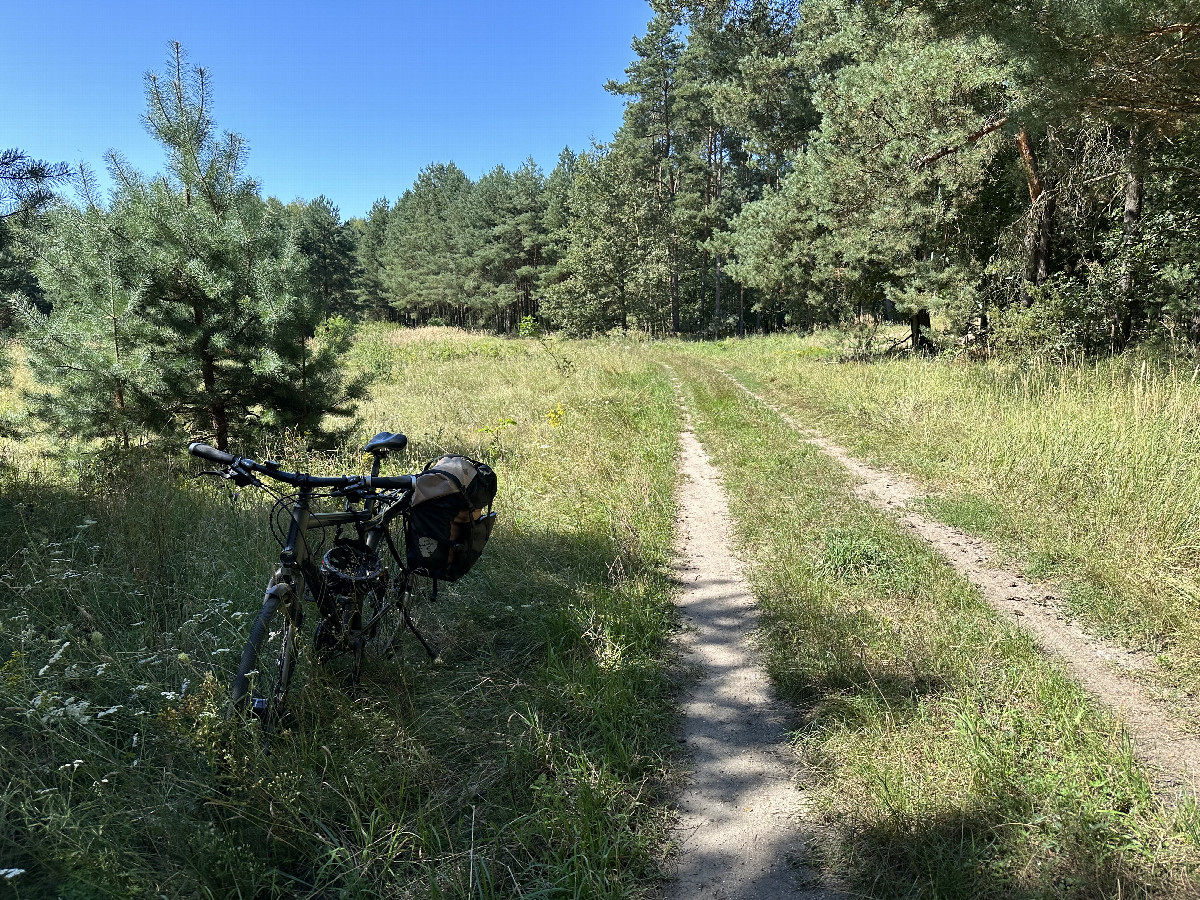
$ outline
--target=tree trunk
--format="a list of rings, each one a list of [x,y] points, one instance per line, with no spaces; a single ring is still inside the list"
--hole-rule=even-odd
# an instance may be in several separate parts
[[[714,306],[714,318],[719,332],[720,328],[721,304],[721,261],[719,256],[714,256],[714,293],[715,297]]]
[[[127,422],[125,396],[122,383],[118,382],[115,391],[115,403],[120,415],[120,433],[123,449],[129,450],[129,435]],[[110,317],[112,326],[114,358],[119,370],[122,359],[118,319],[115,307],[110,307],[111,311]]]
[[[214,434],[215,445],[219,450],[228,451],[229,431],[227,412],[223,403],[218,399],[216,391],[215,365],[213,357],[205,350],[201,350],[201,371],[205,392],[208,397],[208,410]]]
[[[1031,201],[1025,243],[1026,259],[1025,280],[1027,284],[1040,285],[1049,277],[1051,270],[1051,256],[1053,232],[1056,209],[1056,197],[1052,182],[1043,178],[1027,131],[1022,127],[1016,139],[1022,162],[1026,171]],[[1034,296],[1026,289],[1022,290],[1025,306],[1032,306]]]
[[[1027,254],[1025,279],[1028,284],[1040,285],[1046,281],[1051,272],[1051,254],[1053,231],[1056,208],[1056,198],[1053,192],[1045,190],[1031,206],[1025,247]],[[1026,303],[1031,306],[1032,298],[1026,291]]]
[[[128,451],[130,442],[125,412],[126,408],[124,391],[122,386],[118,385],[115,391],[115,399],[116,407],[120,415],[120,435],[123,449]]]
[[[744,285],[739,285],[738,323],[737,332],[739,338],[744,337]]]
[[[671,326],[674,334],[678,334],[680,330],[679,287],[679,281],[678,272],[675,270],[673,262],[671,276]]]
[[[302,336],[301,341],[301,397],[302,401],[301,410],[301,431],[306,433],[307,427],[309,393],[307,383],[307,336]]]
[[[1130,135],[1130,149],[1123,217],[1123,244],[1124,256],[1119,286],[1119,292],[1124,308],[1120,332],[1122,349],[1128,345],[1135,327],[1141,324],[1145,317],[1145,308],[1140,295],[1134,292],[1135,269],[1133,255],[1139,235],[1143,205],[1144,189],[1141,154],[1137,145],[1137,129],[1133,128]]]
[[[919,309],[910,317],[911,341],[913,352],[930,353],[934,348],[932,343],[923,331],[931,329],[931,319],[928,309]]]
[[[213,430],[215,446],[220,450],[227,451],[229,442],[229,429],[227,411],[216,390],[216,379],[215,358],[211,351],[209,337],[205,335],[201,339],[197,348],[206,400],[206,407]],[[204,322],[203,311],[198,303],[192,302],[194,324],[199,328],[203,328]]]

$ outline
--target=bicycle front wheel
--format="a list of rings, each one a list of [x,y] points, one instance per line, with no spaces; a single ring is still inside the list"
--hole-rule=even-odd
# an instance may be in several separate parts
[[[282,598],[274,587],[268,591],[244,649],[232,684],[231,697],[233,709],[242,715],[252,715],[266,726],[277,724],[284,714],[287,692],[296,666],[298,623],[292,616],[293,604]]]

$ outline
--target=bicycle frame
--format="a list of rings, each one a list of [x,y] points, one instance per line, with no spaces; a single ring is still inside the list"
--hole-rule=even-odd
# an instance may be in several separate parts
[[[412,590],[413,576],[408,573],[405,562],[392,543],[387,528],[403,509],[403,498],[397,498],[377,511],[380,498],[374,495],[366,500],[362,510],[349,509],[330,512],[316,512],[309,507],[313,489],[302,489],[291,511],[288,535],[271,585],[288,583],[294,598],[303,598],[307,591],[314,598],[323,621],[348,627],[350,623],[340,621],[335,602],[336,596],[328,590],[319,565],[310,557],[308,543],[304,537],[308,531],[313,529],[352,525],[370,554],[380,554],[382,542],[386,543],[405,581],[399,592],[399,604],[394,596],[372,610],[371,618],[339,637],[348,646],[368,632],[398,605],[403,625],[411,631],[431,658],[436,658],[436,654],[411,620],[407,602]],[[290,609],[297,629],[302,623],[302,606],[294,602]]]
[[[189,453],[227,468],[209,473],[232,480],[236,485],[264,487],[258,474],[294,487],[297,493],[287,502],[289,521],[278,563],[268,582],[261,608],[242,653],[232,688],[232,709],[244,709],[247,702],[265,724],[279,718],[296,663],[299,633],[304,621],[304,600],[315,600],[320,621],[313,638],[319,661],[347,651],[354,656],[353,681],[358,683],[364,648],[386,615],[398,611],[399,619],[386,641],[389,651],[400,630],[407,626],[433,660],[437,656],[413,623],[410,613],[415,577],[389,535],[389,524],[406,509],[415,476],[378,476],[382,456],[407,444],[405,436],[384,431],[363,448],[375,456],[370,476],[320,476],[283,471],[277,462],[261,463],[198,443],[189,444]],[[344,573],[330,551],[328,566],[314,558],[307,536],[311,530],[337,527],[341,548],[358,570]],[[345,499],[343,510],[323,512],[311,508],[317,491],[326,489]],[[397,565],[402,582],[390,578],[379,560],[380,542],[385,542]],[[352,526],[356,539],[341,542],[341,527]],[[363,623],[364,598],[370,601],[370,618]]]

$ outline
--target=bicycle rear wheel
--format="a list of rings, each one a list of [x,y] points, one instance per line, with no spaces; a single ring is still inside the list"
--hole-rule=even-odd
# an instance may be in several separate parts
[[[378,617],[368,637],[373,652],[382,657],[389,658],[395,654],[403,623],[401,609],[407,601],[408,584],[407,580],[400,582],[393,582],[389,584],[386,591],[371,597],[370,613]]]
[[[241,656],[236,674],[232,682],[231,697],[233,710],[243,715],[252,715],[266,726],[277,724],[284,714],[287,693],[296,665],[299,622],[292,619],[292,611],[295,607],[274,586],[268,591]]]

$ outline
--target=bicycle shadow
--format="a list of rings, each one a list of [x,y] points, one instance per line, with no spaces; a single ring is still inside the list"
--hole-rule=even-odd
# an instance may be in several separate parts
[[[456,607],[454,633],[447,633],[442,656],[448,665],[454,660],[494,663],[499,666],[522,668],[543,663],[548,653],[576,652],[590,654],[613,649],[612,642],[634,641],[639,624],[645,624],[631,607],[630,592],[643,593],[648,580],[665,587],[669,576],[662,566],[621,553],[612,537],[599,530],[578,529],[560,532],[547,529],[505,532],[498,529],[479,564],[463,579],[455,584],[440,583],[438,603]]]

